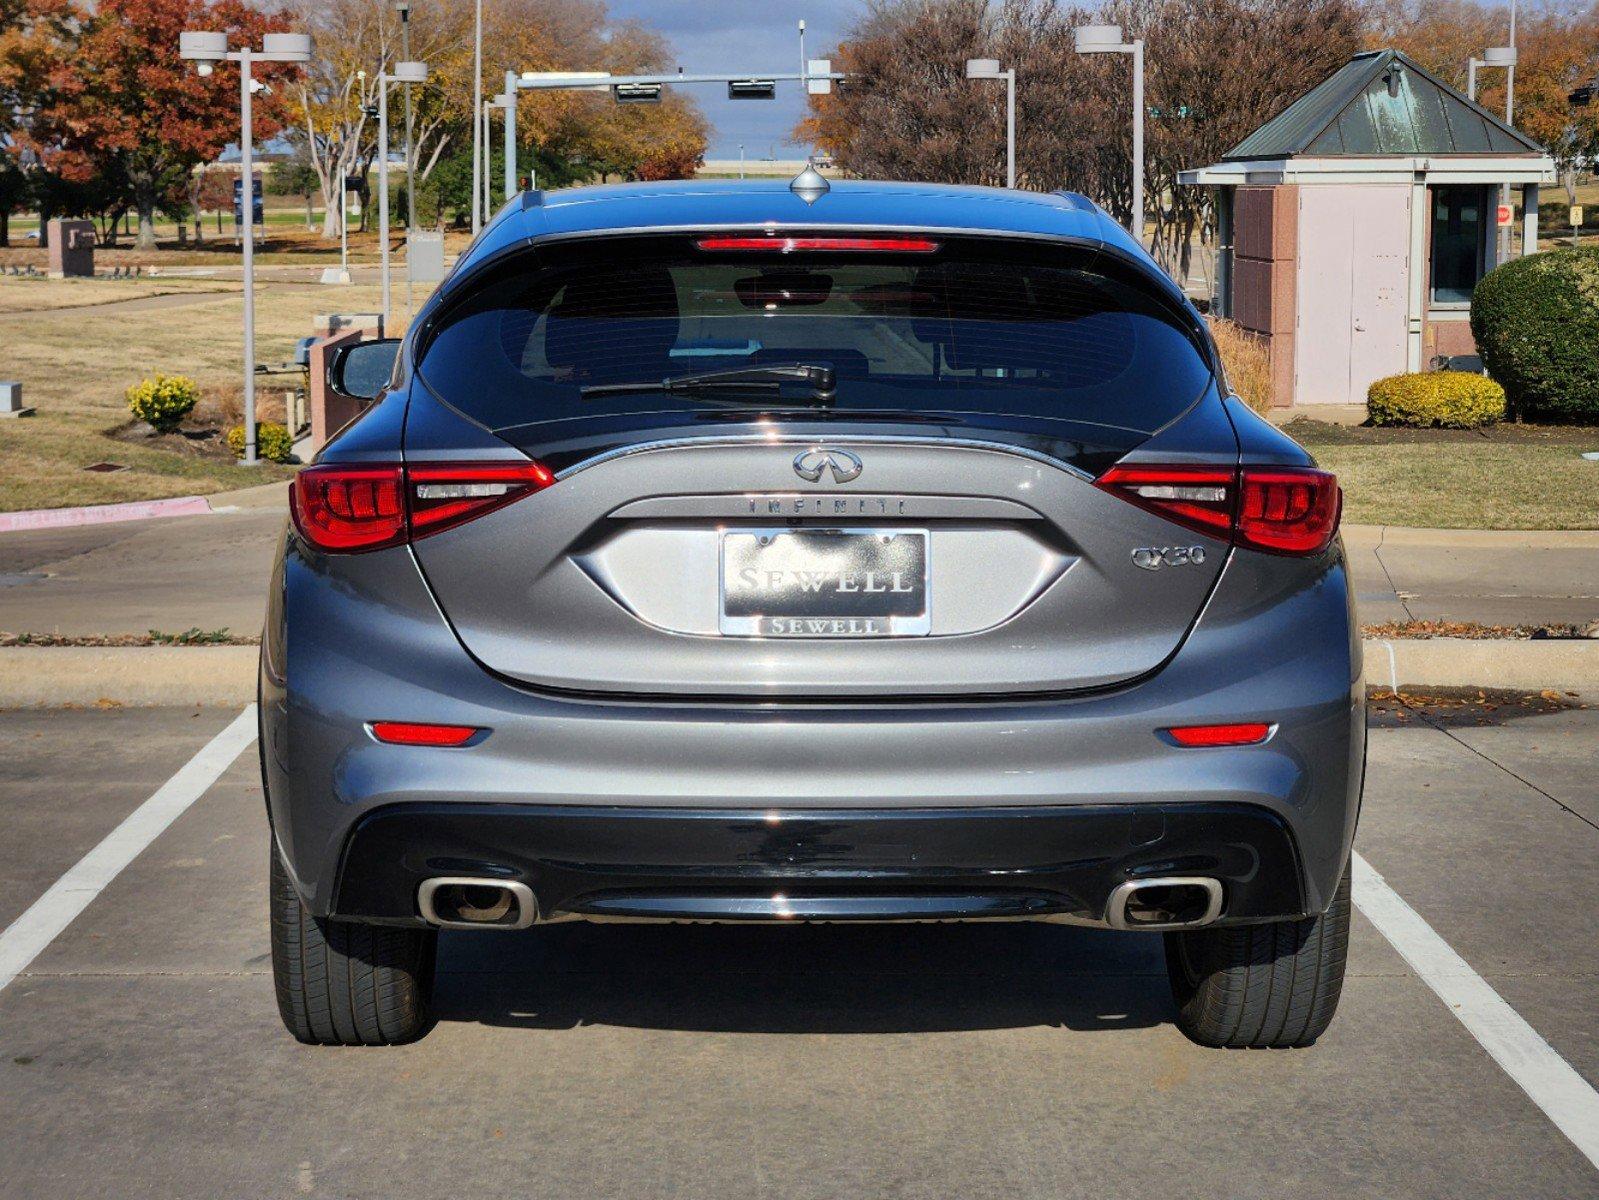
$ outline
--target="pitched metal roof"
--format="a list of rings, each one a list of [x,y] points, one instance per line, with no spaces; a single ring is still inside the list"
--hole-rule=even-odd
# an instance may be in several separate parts
[[[1227,152],[1223,161],[1279,159],[1302,155],[1320,157],[1389,155],[1523,155],[1542,152],[1541,146],[1437,78],[1400,51],[1389,49],[1363,52]]]

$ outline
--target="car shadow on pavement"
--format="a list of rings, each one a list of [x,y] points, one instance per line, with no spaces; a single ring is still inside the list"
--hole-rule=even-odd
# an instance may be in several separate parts
[[[1159,937],[1042,924],[741,926],[588,924],[579,922],[546,926],[520,933],[445,933],[440,942],[434,1004],[440,1021],[547,1030],[596,1025],[706,1032],[813,1033],[901,1033],[1056,1026],[1077,1030],[1144,1028],[1169,1022],[1173,1016]]]

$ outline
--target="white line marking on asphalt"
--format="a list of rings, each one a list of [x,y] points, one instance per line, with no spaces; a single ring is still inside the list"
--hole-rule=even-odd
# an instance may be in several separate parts
[[[1357,853],[1352,858],[1353,899],[1359,908],[1492,1057],[1594,1166],[1599,1168],[1599,1093],[1572,1067]]]
[[[57,881],[35,903],[0,934],[0,991],[4,990],[93,900],[108,884],[212,786],[256,736],[256,705],[250,705]]]

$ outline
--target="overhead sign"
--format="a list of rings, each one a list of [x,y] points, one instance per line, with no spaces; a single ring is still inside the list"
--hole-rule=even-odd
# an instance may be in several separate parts
[[[807,80],[806,79],[807,93],[811,95],[823,95],[831,93],[833,80],[824,77],[832,74],[832,60],[824,59],[808,59],[806,68]],[[825,76],[817,79],[816,76]]]
[[[1502,204],[1497,206],[1497,218],[1496,222],[1499,227],[1508,227],[1513,225],[1514,221],[1514,211],[1512,206],[1507,204]]]

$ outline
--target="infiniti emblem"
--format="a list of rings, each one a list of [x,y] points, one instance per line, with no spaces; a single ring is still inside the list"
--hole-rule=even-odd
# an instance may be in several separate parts
[[[819,447],[799,453],[793,461],[794,471],[803,479],[813,482],[819,481],[825,471],[830,470],[834,482],[840,484],[850,482],[861,474],[863,467],[861,459],[847,450]]]

